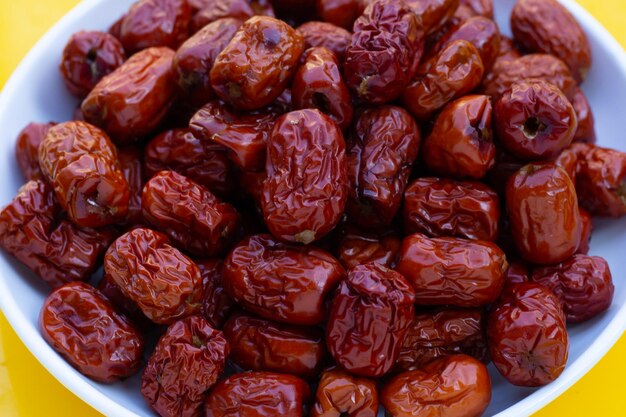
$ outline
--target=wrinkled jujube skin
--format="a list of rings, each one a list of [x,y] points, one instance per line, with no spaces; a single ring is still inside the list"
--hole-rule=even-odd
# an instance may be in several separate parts
[[[444,27],[447,22],[451,19],[460,4],[459,0],[406,0],[406,2],[414,13],[421,18],[421,27],[425,34],[432,34]]]
[[[497,193],[484,184],[472,181],[457,181],[448,179],[431,177],[416,179],[406,190],[404,196],[403,216],[405,233],[422,233],[432,237],[457,237],[475,240],[496,241],[498,236],[500,216],[500,203]]]
[[[593,112],[585,94],[582,89],[578,88],[572,100],[572,104],[576,112],[578,123],[578,127],[574,136],[573,142],[580,142],[593,144],[597,141],[596,137],[595,120]]]
[[[208,391],[223,373],[229,351],[229,345],[222,332],[214,329],[200,316],[192,316],[172,324],[160,339],[142,375],[141,393],[148,404],[162,417],[190,417],[199,416]]]
[[[304,48],[304,40],[299,33],[284,22],[268,16],[256,16],[246,21],[239,29],[232,40],[217,57],[210,73],[211,84],[218,97],[240,110],[252,110],[261,108],[270,104],[281,94],[293,77],[299,60]]]
[[[354,23],[352,39],[347,49],[344,65],[345,80],[355,96],[362,101],[373,104],[379,104],[391,101],[400,96],[412,78],[423,53],[424,45],[423,34],[419,19],[404,0],[375,0],[366,8],[364,12]]]
[[[592,54],[589,41],[584,31],[574,16],[556,0],[519,0],[513,9],[511,17],[511,28],[517,42],[526,50],[530,52],[539,52],[553,55],[561,59],[568,65],[576,79],[579,83],[585,80],[592,63]]]
[[[240,218],[235,208],[231,205],[221,201],[206,188],[174,171],[162,171],[150,179],[143,188],[142,199],[143,216],[147,223],[167,234],[171,240],[181,248],[196,256],[203,257],[209,257],[225,254],[233,243],[239,228]]]
[[[478,360],[466,355],[452,355],[435,360],[421,369],[407,372],[398,375],[385,384],[380,394],[381,401],[390,417],[411,417],[421,415],[448,417],[474,417],[481,416],[489,404],[491,397],[491,383],[486,366]]]
[[[119,222],[125,219],[129,209],[130,189],[119,163],[117,150],[104,131],[85,122],[73,121],[58,124],[50,128],[39,148],[39,164],[44,177],[52,186],[61,205],[73,222],[82,227],[99,227]]]
[[[514,385],[533,387],[545,385],[555,380],[562,372],[567,361],[569,344],[564,313],[559,298],[547,288],[534,282],[508,285],[501,298],[490,312],[488,319],[488,343],[493,362],[504,378]]]
[[[118,238],[109,248],[105,256],[104,268],[106,273],[130,300],[134,301],[148,318],[158,324],[170,324],[179,319],[199,312],[203,296],[202,279],[198,265],[171,245],[165,235],[146,228],[136,228]]]
[[[516,157],[501,147],[497,147],[495,161],[494,165],[485,178],[484,181],[497,191],[499,195],[503,195],[509,178],[518,172],[521,168],[527,164],[527,162]]]
[[[353,114],[352,100],[348,88],[344,82],[341,74],[339,62],[334,53],[323,47],[313,47],[305,52],[303,56],[303,63],[297,71],[292,84],[292,101],[294,109],[315,108],[325,113],[344,130],[350,126]]]
[[[265,0],[258,1],[254,0],[213,0],[206,1],[203,7],[195,13],[192,19],[192,31],[197,32],[207,25],[224,18],[235,18],[244,21],[256,15],[261,15],[274,17],[274,11],[272,5],[269,1]]]
[[[521,256],[527,261],[537,264],[552,264],[564,261],[577,251],[581,238],[581,224],[575,188],[568,174],[562,169],[551,163],[535,163],[524,167],[509,179],[506,190],[506,205],[509,215],[512,237]]]
[[[131,146],[118,149],[118,156],[120,167],[128,184],[130,194],[128,207],[128,211],[125,222],[126,224],[131,225],[141,224],[143,222],[142,209],[142,192],[146,179],[143,170],[143,150],[139,147]]]
[[[3,249],[29,268],[54,289],[68,282],[86,280],[96,268],[108,246],[115,236],[111,229],[98,229],[80,228],[66,219],[51,187],[42,180],[31,180],[22,187],[12,201],[0,211],[0,245]]]
[[[60,71],[68,91],[76,96],[81,98],[86,96],[102,78],[115,70],[126,60],[126,56],[123,45],[113,36],[105,32],[91,31],[80,31],[71,36],[63,51],[60,67]]]
[[[595,216],[614,217],[621,217],[626,215],[626,153],[616,150],[592,146],[587,148],[587,152],[582,153],[579,159],[576,180],[576,189],[581,206]]]
[[[458,238],[430,238],[418,233],[406,237],[403,241],[396,270],[405,276],[416,291],[415,302],[419,305],[448,305],[462,307],[476,307],[490,304],[498,298],[504,284],[504,274],[508,267],[504,252],[491,242],[481,241],[470,241]]]
[[[405,336],[414,314],[413,300],[415,293],[405,278],[397,272],[375,263],[355,267],[348,274],[347,278],[341,282],[332,301],[326,332],[326,340],[327,346],[335,362],[352,374],[361,376],[374,377],[382,376],[391,369],[399,354]]]
[[[612,277],[608,263],[603,258],[599,257],[577,254],[566,261],[557,265],[534,269],[532,275],[532,281],[547,287],[560,299],[568,322],[577,323],[591,319],[609,308],[613,299],[614,289]]]
[[[249,315],[239,315],[230,318],[226,323],[223,330],[231,349],[229,359],[244,370],[265,371],[296,375],[305,378],[314,378],[318,373],[325,355],[324,335],[320,329],[295,326],[274,322]]]
[[[237,184],[235,168],[227,155],[227,149],[215,143],[196,137],[190,129],[173,129],[164,132],[157,136],[148,143],[144,149],[144,159],[146,174],[150,177],[163,170],[170,170],[175,171],[193,180],[209,189],[213,193],[221,197],[230,195],[236,190]]]
[[[421,135],[418,125],[408,112],[402,108],[394,106],[381,106],[364,110],[359,116],[354,129],[347,143],[348,176],[350,185],[348,201],[346,211],[351,220],[365,228],[377,228],[389,226],[399,209],[412,167],[420,149]]]
[[[449,102],[468,93],[478,86],[481,82],[485,71],[479,52],[472,44],[465,40],[457,40],[450,43],[436,55],[420,64],[416,77],[403,93],[402,100],[406,108],[419,120],[426,120],[434,113],[445,106]]]
[[[314,404],[311,413],[311,417],[335,417],[339,416],[350,417],[377,417],[379,405],[377,388],[375,381],[365,378],[355,377],[338,368],[334,368],[326,371],[322,374],[318,385]]]
[[[224,264],[224,284],[229,294],[244,308],[268,319],[292,324],[313,325],[321,323],[326,317],[326,299],[345,275],[343,268],[331,255],[317,248],[291,245],[283,243],[268,235],[256,235],[243,240],[231,251]]]
[[[204,293],[202,305],[200,313],[211,326],[218,329],[222,327],[232,312],[236,307],[236,303],[227,292],[224,285],[224,270],[223,261],[216,259],[207,259],[203,260],[194,260],[200,270],[203,282]]]
[[[522,261],[512,261],[504,276],[505,284],[506,285],[528,282],[530,281],[530,266],[526,262]]]
[[[451,103],[442,110],[435,122],[430,135],[426,137],[422,149],[421,158],[426,167],[432,172],[441,175],[459,178],[471,178],[478,179],[483,178],[486,174],[495,164],[496,149],[492,138],[492,107],[490,97],[482,95],[469,95],[461,98]]]
[[[346,51],[351,42],[352,33],[343,28],[327,22],[309,21],[297,27],[297,31],[302,35],[305,43],[305,50],[314,47],[324,47],[335,53],[341,67],[343,64]]]
[[[31,122],[22,129],[18,134],[15,146],[15,156],[20,169],[26,181],[42,179],[43,177],[39,163],[39,147],[41,143],[51,127],[57,124],[52,122],[42,123]]]
[[[578,123],[575,109],[559,88],[545,81],[539,80],[528,80],[514,83],[511,87],[497,102],[495,106],[495,122],[499,141],[509,152],[520,158],[530,160],[545,159],[555,157],[571,144],[578,127]]]
[[[347,163],[345,144],[341,130],[330,118],[316,109],[305,109],[288,113],[280,117],[275,124],[267,145],[266,179],[263,186],[262,207],[266,224],[274,236],[287,241],[308,244],[323,237],[335,227],[343,214],[347,199],[348,184]]]
[[[268,417],[272,416],[291,417],[306,417],[305,409],[311,395],[308,384],[303,380],[295,376],[266,372],[249,372],[230,376],[216,384],[209,394],[205,403],[204,417]]]
[[[592,217],[589,212],[579,207],[580,218],[581,224],[581,239],[580,244],[577,251],[578,254],[588,254],[590,247],[590,242],[592,237],[593,227]]]
[[[218,55],[228,44],[244,21],[237,18],[221,18],[205,26],[182,44],[176,52],[173,62],[173,72],[179,87],[192,105],[201,106],[216,96],[211,86],[209,73]]]
[[[125,317],[115,312],[107,299],[99,292],[88,284],[74,281],[56,289],[44,300],[39,319],[39,325],[43,338],[77,370],[88,377],[98,382],[111,383],[128,377],[136,372],[142,364],[144,344],[142,335],[130,324]]]
[[[247,171],[260,171],[264,169],[266,161],[266,149],[268,140],[278,116],[276,112],[265,110],[243,113],[238,113],[224,103],[218,100],[214,100],[207,103],[194,114],[190,121],[189,126],[194,135],[207,143],[216,143],[227,149],[229,158],[239,167]]]
[[[126,297],[122,291],[109,276],[105,272],[97,287],[98,291],[108,299],[115,310],[119,313],[130,319],[137,329],[140,329],[144,332],[154,326],[154,325],[143,313],[137,304],[133,301]]]
[[[565,63],[559,59],[551,55],[543,54],[530,54],[515,59],[503,61],[495,66],[492,76],[486,79],[484,85],[484,93],[491,96],[496,100],[511,88],[514,83],[528,79],[537,79],[546,81],[556,86],[564,93],[568,100],[572,100],[576,92],[577,84],[573,77],[571,72]]]
[[[444,35],[433,48],[434,51],[439,51],[452,42],[456,40],[465,40],[469,42],[476,48],[480,55],[486,73],[491,70],[499,54],[500,45],[501,41],[499,29],[496,23],[489,18],[478,16],[469,18],[459,26],[451,30]]]
[[[105,130],[117,144],[123,144],[135,141],[151,133],[165,118],[174,100],[177,87],[172,70],[172,60],[175,52],[165,47],[146,49],[132,56],[123,64],[110,74],[104,77],[94,88],[84,100],[81,107],[85,120]]]
[[[363,12],[365,8],[372,0],[315,0],[316,12],[320,19],[329,23],[348,30],[352,30],[355,21]]]
[[[353,228],[347,228],[340,237],[338,247],[336,251],[337,257],[346,270],[350,270],[356,266],[372,262],[377,263],[389,268],[395,267],[401,243],[401,235],[393,230],[381,233],[375,232],[368,232]]]
[[[485,318],[482,309],[446,309],[428,313],[416,314],[408,331],[394,369],[400,372],[422,369],[426,365],[439,357],[457,354],[466,354],[484,362],[488,359],[488,352],[485,327]]]
[[[119,39],[128,53],[133,53],[151,47],[167,47],[175,49],[189,37],[189,25],[191,17],[191,8],[186,0],[140,0],[132,5],[121,21]]]

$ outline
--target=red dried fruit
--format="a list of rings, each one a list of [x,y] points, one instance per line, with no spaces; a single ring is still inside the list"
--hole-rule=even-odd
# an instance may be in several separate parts
[[[339,369],[331,369],[323,373],[320,379],[317,389],[315,403],[311,412],[311,417],[334,417],[338,416],[351,417],[377,417],[379,405],[376,383],[372,380],[364,378],[355,377]]]

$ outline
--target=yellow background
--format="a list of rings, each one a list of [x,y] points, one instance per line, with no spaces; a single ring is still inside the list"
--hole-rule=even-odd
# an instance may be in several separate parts
[[[40,365],[19,340],[4,317],[0,312],[0,417],[33,417],[37,416],[56,417],[78,416],[85,417],[96,417],[100,415],[62,386]],[[626,416],[626,386],[622,377],[626,372],[626,337],[623,337],[595,368],[568,391],[540,412],[534,417]],[[0,87],[4,84],[14,68],[36,41],[64,14],[79,1],[75,0],[0,0]],[[626,0],[578,0],[588,10],[626,47]],[[0,136],[1,141],[14,139]]]

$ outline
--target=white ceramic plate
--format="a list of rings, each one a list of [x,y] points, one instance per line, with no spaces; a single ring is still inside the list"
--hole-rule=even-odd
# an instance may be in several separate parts
[[[0,125],[2,129],[0,144],[0,178],[4,178],[0,190],[0,206],[7,205],[23,182],[14,157],[14,140],[20,129],[30,121],[69,121],[77,103],[65,90],[58,72],[58,65],[63,47],[72,33],[82,29],[106,30],[131,4],[133,0],[86,0],[80,4],[51,29],[38,43],[19,66],[0,95]],[[585,324],[570,327],[570,354],[567,368],[557,381],[541,389],[527,389],[515,387],[505,382],[491,366],[493,401],[485,415],[502,417],[525,416],[539,409],[563,392],[587,372],[609,349],[623,332],[626,326],[626,261],[623,256],[626,245],[626,218],[616,221],[597,221],[591,248],[592,254],[606,257],[612,269],[616,288],[614,303],[610,310],[601,316]],[[98,384],[79,374],[49,347],[40,335],[37,324],[38,314],[48,289],[32,272],[4,253],[0,257],[0,307],[21,339],[40,362],[65,386],[96,409],[108,416],[124,417],[153,416],[140,394],[138,376],[124,382],[111,385]],[[594,54],[594,65],[584,87],[595,113],[600,145],[626,150],[623,110],[626,106],[626,56],[619,44],[585,11],[572,0],[561,0],[582,24],[589,36]],[[508,20],[514,0],[495,0],[497,19],[504,33],[509,33]]]

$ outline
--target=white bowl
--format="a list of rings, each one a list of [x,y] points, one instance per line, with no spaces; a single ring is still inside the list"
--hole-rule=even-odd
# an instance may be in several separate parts
[[[5,178],[0,189],[0,207],[9,203],[23,182],[14,157],[14,140],[20,129],[31,121],[69,121],[77,103],[65,90],[57,69],[63,47],[72,33],[82,29],[94,29],[105,30],[126,10],[133,0],[86,0],[80,4],[52,28],[36,45],[15,71],[0,96],[0,123],[3,139],[0,143],[0,178]],[[491,366],[493,400],[485,415],[502,417],[525,416],[539,409],[558,396],[590,370],[618,339],[626,327],[626,262],[623,255],[626,244],[626,218],[616,221],[597,221],[591,248],[592,254],[606,257],[611,267],[616,287],[614,303],[608,312],[587,323],[570,327],[570,354],[567,367],[558,380],[543,388],[531,389],[515,387],[505,382]],[[49,289],[31,272],[5,253],[0,256],[0,307],[21,339],[40,362],[66,387],[103,414],[110,416],[154,416],[139,393],[139,376],[123,382],[109,385],[95,383],[79,373],[62,359],[40,336],[37,323],[40,308]],[[584,87],[595,114],[600,145],[625,150],[623,110],[626,106],[626,55],[620,46],[598,22],[572,0],[562,0],[563,4],[578,18],[589,36],[594,54],[594,64]],[[497,19],[504,33],[509,32],[508,20],[514,0],[495,0]]]

